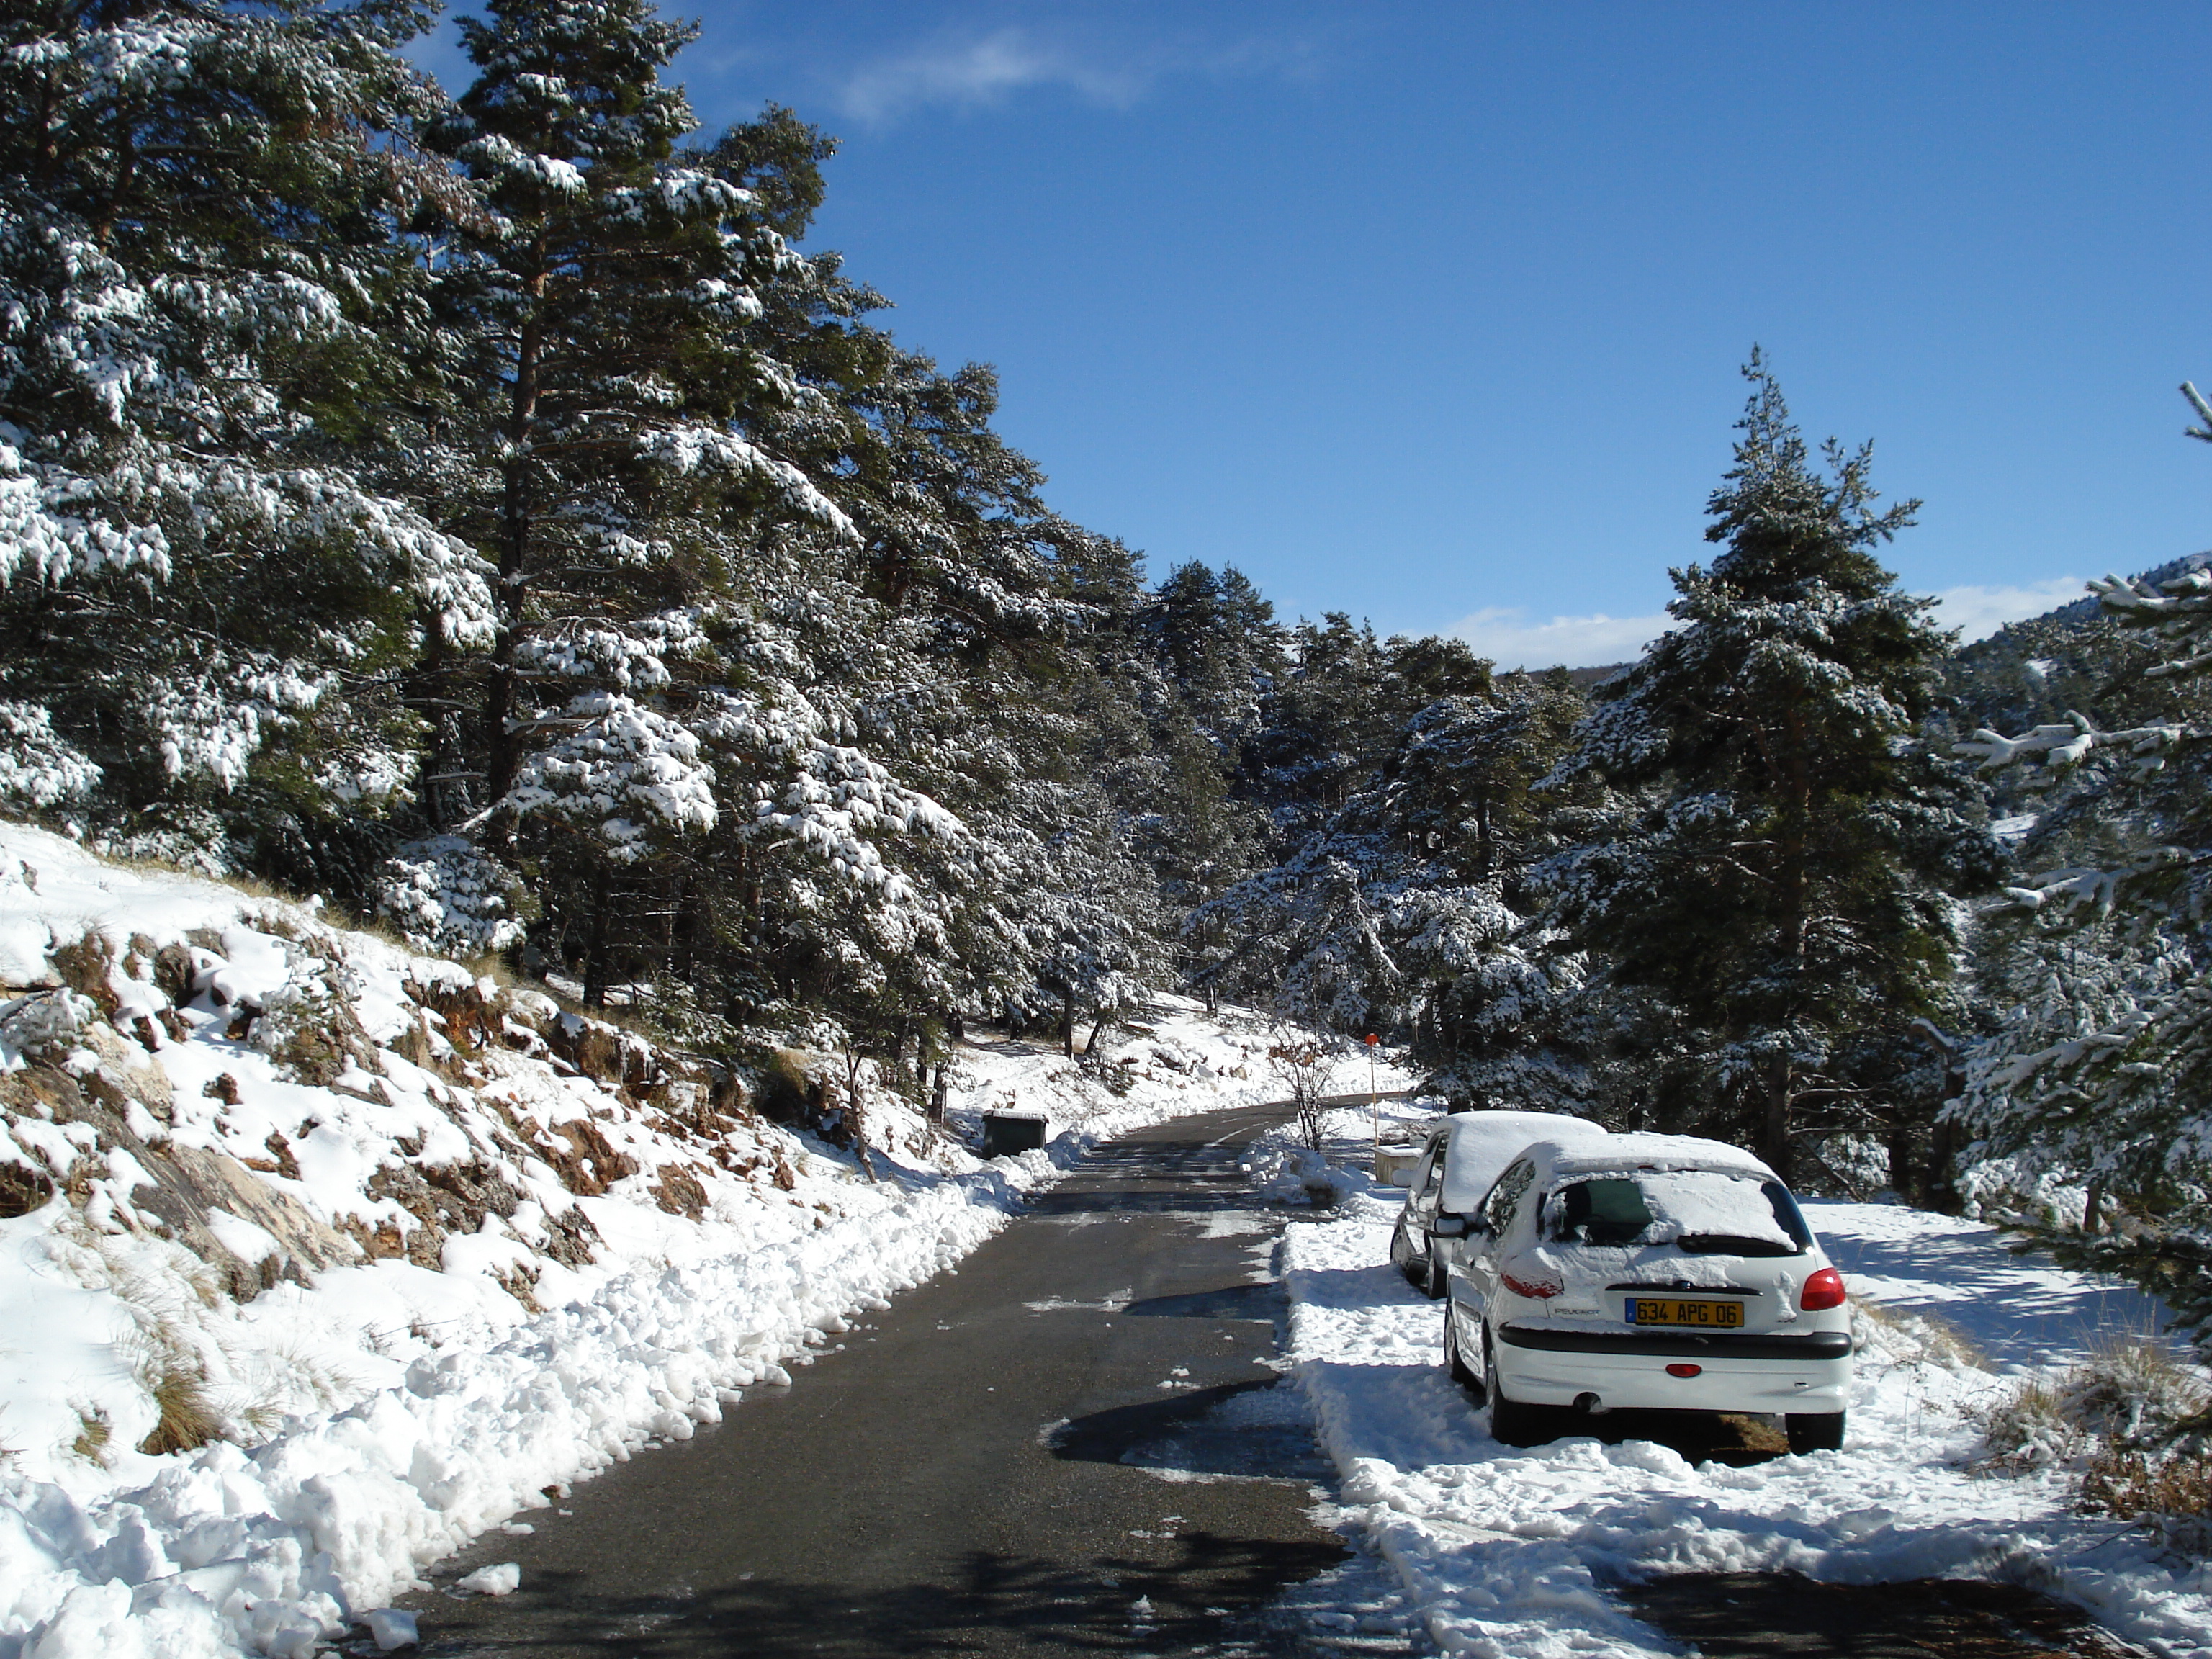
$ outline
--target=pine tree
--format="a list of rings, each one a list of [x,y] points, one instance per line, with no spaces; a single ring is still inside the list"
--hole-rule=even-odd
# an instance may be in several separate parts
[[[1753,386],[1730,471],[1711,500],[1707,539],[1727,544],[1711,566],[1674,571],[1676,627],[1632,669],[1595,690],[1600,703],[1557,778],[1598,777],[1620,797],[1608,834],[1549,863],[1542,879],[1559,920],[1616,986],[1653,993],[1701,1035],[1711,1126],[1744,1138],[1787,1176],[1802,1139],[1818,1133],[1876,1127],[1875,1096],[1844,1063],[1860,1032],[1903,1024],[1933,1008],[1958,945],[1951,890],[1984,878],[1995,855],[1951,767],[1914,740],[1947,640],[1926,621],[1929,602],[1901,596],[1872,551],[1911,523],[1917,502],[1875,511],[1868,451],[1827,447],[1826,474],[1813,465],[1773,378],[1756,352],[1744,373]]]
[[[2212,1334],[2212,1115],[2204,1108],[2212,1076],[2211,930],[2212,809],[2206,807],[2212,721],[2203,672],[2212,662],[2212,572],[2187,567],[2179,574],[2091,582],[2108,621],[2133,634],[2135,648],[2104,652],[2103,720],[2075,709],[2011,738],[1986,727],[1957,745],[2033,805],[2016,860],[2024,868],[1982,918],[1977,961],[1984,991],[2001,1009],[1998,1029],[1974,1051],[1957,1117],[1983,1157],[2011,1161],[1982,1176],[1993,1200],[2012,1203],[2056,1187],[2084,1189],[2076,1208],[2022,1216],[2066,1261],[2124,1273],[2160,1297],[2207,1341]],[[2188,435],[2212,442],[2212,409],[2185,386],[2200,422]]]
[[[1201,982],[1262,1002],[1300,1023],[1354,1036],[1371,1030],[1410,1041],[1432,1085],[1458,1104],[1562,1102],[1577,1088],[1574,1063],[1553,1038],[1554,1006],[1579,982],[1579,965],[1531,923],[1519,884],[1529,861],[1551,847],[1540,821],[1553,803],[1532,801],[1528,786],[1554,763],[1582,699],[1565,682],[1513,678],[1481,696],[1447,696],[1407,718],[1383,751],[1363,756],[1364,784],[1281,865],[1255,873],[1192,915],[1187,927],[1221,941],[1200,969]],[[1435,656],[1416,642],[1392,641],[1390,655]]]
[[[397,675],[424,636],[458,648],[489,636],[489,595],[474,555],[374,480],[404,431],[404,405],[426,322],[422,273],[399,232],[422,200],[461,195],[443,170],[418,158],[410,137],[440,100],[392,50],[428,16],[412,4],[200,6],[144,0],[37,0],[10,10],[0,70],[0,786],[18,809],[70,810],[122,847],[215,864],[252,863],[308,886],[365,881],[374,836],[361,828],[406,792],[414,731],[398,705]]]
[[[493,0],[484,17],[462,20],[463,41],[479,73],[440,137],[480,191],[484,211],[453,221],[442,287],[447,318],[474,352],[454,368],[473,380],[474,399],[452,439],[476,488],[448,504],[453,526],[496,560],[500,622],[483,682],[481,823],[497,857],[540,860],[537,884],[553,903],[544,927],[557,954],[579,961],[589,1001],[603,997],[615,957],[655,944],[614,935],[623,918],[651,912],[672,927],[696,845],[726,811],[709,753],[714,729],[748,726],[750,709],[729,715],[713,688],[717,642],[738,573],[773,535],[850,537],[850,521],[801,471],[750,436],[766,406],[804,396],[789,373],[751,343],[764,286],[805,275],[725,158],[677,151],[694,121],[682,92],[658,77],[693,31],[658,19],[644,0]]]

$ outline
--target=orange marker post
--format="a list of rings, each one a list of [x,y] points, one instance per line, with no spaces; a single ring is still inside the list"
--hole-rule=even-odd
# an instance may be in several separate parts
[[[1364,1037],[1370,1061],[1370,1109],[1375,1151],[1379,1157],[1380,1139],[1379,1133],[1379,1097],[1376,1079],[1376,1055],[1379,1040],[1376,1035],[1370,1033]]]

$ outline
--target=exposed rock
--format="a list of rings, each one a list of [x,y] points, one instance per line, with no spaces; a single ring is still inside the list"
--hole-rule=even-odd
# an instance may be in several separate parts
[[[184,945],[173,942],[160,948],[154,956],[154,979],[156,986],[173,1004],[180,1006],[191,1000],[195,972],[190,951]]]
[[[493,1001],[485,998],[474,982],[459,986],[442,982],[425,985],[410,980],[404,989],[415,1003],[435,1015],[439,1030],[448,1042],[463,1054],[473,1054],[498,1038],[502,1028],[502,1015]]]
[[[171,1142],[133,1153],[158,1184],[141,1187],[132,1194],[133,1204],[167,1222],[172,1236],[212,1265],[229,1270],[234,1292],[243,1300],[283,1277],[302,1279],[315,1270],[359,1261],[362,1252],[356,1241],[317,1219],[301,1202],[270,1185],[224,1152]],[[283,1255],[256,1265],[243,1262],[219,1242],[207,1226],[207,1210],[218,1207],[264,1229],[276,1239]]]
[[[109,981],[114,958],[112,946],[105,936],[96,932],[88,932],[74,943],[57,945],[47,953],[62,983],[91,999],[100,1008],[102,1015],[113,1016],[121,1001]]]
[[[550,1237],[543,1252],[552,1259],[573,1268],[588,1265],[596,1259],[593,1247],[605,1242],[581,1207],[573,1206],[559,1215],[549,1215],[546,1219]]]
[[[659,1181],[649,1188],[661,1209],[672,1214],[682,1214],[692,1220],[698,1220],[708,1202],[707,1192],[696,1174],[684,1164],[672,1163],[658,1167]]]
[[[142,1046],[127,1042],[106,1027],[94,1027],[84,1034],[84,1044],[99,1057],[100,1066],[84,1079],[84,1087],[101,1103],[126,1116],[132,1103],[143,1107],[161,1125],[172,1124],[174,1115],[174,1090],[166,1073],[150,1060]]]
[[[375,1048],[349,1000],[331,994],[319,987],[291,985],[272,994],[263,1007],[250,1012],[247,1026],[253,1046],[270,1057],[290,1076],[312,1086],[328,1087],[350,1070],[378,1071]]]
[[[264,1146],[270,1154],[270,1159],[243,1159],[246,1167],[259,1173],[279,1175],[284,1178],[295,1181],[301,1178],[301,1172],[287,1138],[280,1131],[271,1131],[264,1140]]]
[[[50,1200],[55,1188],[52,1180],[45,1171],[15,1161],[0,1163],[0,1219],[11,1219],[38,1209]]]
[[[421,1224],[406,1239],[407,1257],[422,1266],[441,1267],[443,1241],[447,1233],[472,1233],[479,1230],[487,1214],[511,1218],[526,1198],[496,1166],[480,1159],[469,1164],[422,1166],[405,1164],[381,1165],[367,1184],[369,1195],[395,1200]]]
[[[588,1120],[580,1118],[553,1126],[550,1136],[533,1141],[533,1148],[554,1170],[571,1193],[592,1197],[605,1193],[612,1183],[638,1172],[638,1162],[614,1147],[601,1130]]]

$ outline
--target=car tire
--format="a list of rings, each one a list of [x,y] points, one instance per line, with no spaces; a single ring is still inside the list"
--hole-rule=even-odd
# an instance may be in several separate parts
[[[1789,1413],[1786,1417],[1786,1431],[1790,1453],[1802,1455],[1819,1450],[1841,1450],[1844,1443],[1846,1413],[1838,1412],[1824,1413]]]
[[[1447,1368],[1451,1379],[1466,1392],[1474,1405],[1480,1407],[1486,1403],[1486,1395],[1485,1380],[1468,1365],[1459,1346],[1454,1319],[1448,1305],[1446,1311],[1444,1344]]]
[[[1394,1227],[1389,1249],[1389,1259],[1410,1283],[1419,1285],[1423,1282],[1424,1264],[1418,1264],[1407,1238],[1402,1222]]]
[[[1492,1345],[1486,1325],[1484,1333],[1485,1376],[1489,1383],[1487,1393],[1492,1437],[1504,1444],[1521,1448],[1542,1443],[1556,1437],[1547,1425],[1553,1413],[1547,1407],[1508,1399],[1497,1379]]]
[[[1449,1288],[1446,1270],[1436,1259],[1432,1248],[1426,1263],[1425,1275],[1419,1282],[1426,1297],[1431,1300],[1438,1300],[1444,1297]]]

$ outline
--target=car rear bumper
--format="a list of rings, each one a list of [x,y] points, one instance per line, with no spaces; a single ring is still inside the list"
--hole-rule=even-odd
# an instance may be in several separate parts
[[[1530,1329],[1509,1326],[1498,1330],[1494,1357],[1507,1397],[1531,1404],[1568,1405],[1592,1395],[1604,1409],[1671,1409],[1792,1413],[1839,1412],[1845,1409],[1851,1374],[1851,1340],[1845,1332],[1821,1332],[1796,1335],[1736,1335]],[[1697,1366],[1697,1375],[1686,1377],[1668,1374],[1668,1366]]]
[[[1551,1352],[1634,1355],[1667,1358],[1790,1360],[1826,1360],[1848,1358],[1854,1348],[1848,1332],[1831,1331],[1788,1334],[1554,1329],[1507,1326],[1498,1332],[1498,1340],[1505,1346]]]

